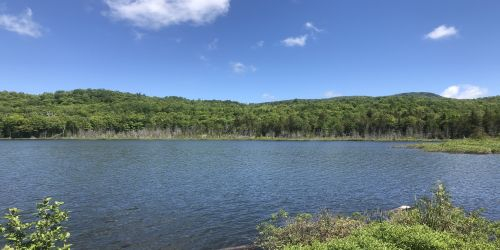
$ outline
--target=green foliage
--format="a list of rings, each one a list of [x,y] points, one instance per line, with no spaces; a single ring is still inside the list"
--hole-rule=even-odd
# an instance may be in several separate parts
[[[482,240],[486,241],[492,237],[496,238],[500,236],[496,231],[499,227],[499,223],[493,223],[481,216],[481,210],[477,210],[470,212],[466,212],[461,208],[453,206],[450,196],[445,187],[442,183],[438,183],[433,191],[433,196],[430,198],[424,198],[417,200],[416,207],[413,211],[402,211],[399,216],[399,220],[401,217],[408,217],[407,222],[399,221],[400,224],[413,225],[418,224],[425,225],[436,231],[440,231],[449,232],[462,238],[472,238],[475,240]]]
[[[443,184],[438,183],[433,191],[433,197],[419,199],[413,209],[390,212],[385,219],[369,220],[370,216],[364,216],[358,213],[350,217],[334,216],[324,212],[318,215],[300,215],[290,218],[284,211],[272,216],[271,220],[258,225],[259,236],[255,244],[265,249],[479,249],[500,249],[500,223],[490,221],[480,216],[480,211],[475,211],[468,213],[452,204],[450,195]]]
[[[396,224],[392,224],[387,222],[375,222],[355,231],[347,237],[343,238],[338,238],[325,242],[317,241],[309,245],[288,245],[285,249],[343,249],[392,249],[396,250],[401,249],[438,250],[441,249],[478,249],[476,250],[488,249],[495,250],[495,245],[486,241],[467,241],[459,238],[448,232],[436,231],[425,225],[417,225],[409,226]]]
[[[42,200],[42,202],[37,204],[37,216],[38,220],[26,223],[22,222],[19,209],[15,208],[10,208],[4,218],[8,221],[5,225],[0,225],[0,231],[3,235],[7,244],[3,249],[17,249],[21,250],[36,249],[70,249],[70,245],[66,243],[70,235],[61,224],[69,219],[68,212],[61,209],[62,202],[51,202],[51,198],[46,198]]]
[[[409,147],[417,148],[422,149],[429,152],[438,152],[461,153],[484,154],[489,154],[493,153],[497,154],[500,153],[500,139],[482,138],[484,139],[471,139],[451,140],[440,143],[424,143],[409,145]]]
[[[52,138],[67,137],[100,138],[117,138],[129,137],[138,138],[205,137],[216,138],[220,137],[313,138],[328,138],[337,137],[355,139],[433,138],[453,138],[495,136],[500,135],[500,97],[494,97],[471,100],[459,100],[444,98],[426,93],[414,93],[382,97],[345,97],[317,100],[295,100],[255,104],[244,104],[228,101],[189,100],[177,97],[168,97],[162,98],[104,90],[89,89],[85,90],[80,89],[71,91],[60,91],[35,95],[11,92],[0,92],[0,138]]]
[[[316,241],[324,241],[338,237],[344,237],[348,235],[354,230],[362,226],[363,221],[335,216],[325,211],[315,216],[308,214],[300,214],[290,219],[284,210],[280,210],[277,214],[273,214],[269,220],[260,224],[257,228],[259,232],[259,237],[256,243],[259,247],[266,249],[280,249],[290,244],[311,244]]]

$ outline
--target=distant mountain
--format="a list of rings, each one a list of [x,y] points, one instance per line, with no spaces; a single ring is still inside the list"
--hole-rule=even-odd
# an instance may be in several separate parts
[[[429,92],[409,92],[405,93],[401,93],[392,95],[384,96],[338,96],[329,98],[317,99],[291,99],[287,100],[275,101],[265,102],[268,104],[293,103],[302,102],[310,102],[335,100],[336,101],[347,101],[360,100],[371,99],[375,98],[378,99],[382,98],[401,97],[427,98],[445,98],[437,94]]]
[[[421,97],[428,97],[441,98],[445,98],[440,95],[434,93],[428,92],[406,92],[408,93],[403,93],[392,95],[393,96],[404,96]]]

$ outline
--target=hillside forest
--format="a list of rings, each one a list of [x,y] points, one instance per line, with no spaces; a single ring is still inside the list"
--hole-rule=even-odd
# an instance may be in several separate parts
[[[300,99],[252,104],[247,104],[230,101],[206,100],[190,100],[179,97],[151,97],[143,95],[98,89],[78,89],[71,91],[60,91],[38,95],[4,91],[0,93],[0,138],[50,138],[73,137],[97,137],[101,135],[119,135],[135,137],[167,138],[208,137],[214,138],[233,137],[308,138],[420,138],[435,139],[480,137],[487,136],[495,137],[500,135],[500,96],[468,100],[449,99],[430,93],[408,93],[390,96],[378,97],[359,96],[324,99],[304,100]]]

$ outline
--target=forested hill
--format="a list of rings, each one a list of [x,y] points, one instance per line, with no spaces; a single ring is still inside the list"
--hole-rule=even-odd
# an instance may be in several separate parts
[[[469,100],[460,100],[444,98],[430,93],[408,93],[383,97],[341,97],[313,100],[293,100],[256,104],[245,104],[229,101],[214,101],[190,100],[178,97],[167,97],[163,98],[104,90],[80,90],[62,91],[37,95],[0,91],[0,138],[22,138],[37,137],[42,138],[117,134],[154,137],[241,136],[258,137],[262,136],[275,137],[349,137],[356,138],[405,137],[428,138],[460,138],[487,135],[498,136],[500,132],[500,96]]]

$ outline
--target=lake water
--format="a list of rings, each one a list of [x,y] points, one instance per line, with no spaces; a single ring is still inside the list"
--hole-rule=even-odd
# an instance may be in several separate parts
[[[402,143],[354,142],[198,141],[0,141],[0,208],[2,212],[9,207],[16,207],[33,212],[35,203],[47,195],[66,203],[64,207],[72,212],[68,225],[74,249],[214,249],[251,243],[256,235],[256,225],[281,208],[293,213],[302,212],[316,212],[324,208],[341,213],[378,209],[390,209],[405,204],[412,204],[416,196],[427,194],[437,180],[442,180],[448,187],[456,204],[469,209],[482,207],[486,209],[485,215],[492,219],[500,219],[500,155],[470,155],[435,153],[426,153],[416,149],[394,148]]]

